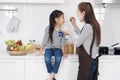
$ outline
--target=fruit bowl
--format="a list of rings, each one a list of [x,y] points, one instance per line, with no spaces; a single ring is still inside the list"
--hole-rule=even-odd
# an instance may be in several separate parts
[[[20,56],[28,54],[27,53],[27,51],[7,51],[10,55],[15,56]]]

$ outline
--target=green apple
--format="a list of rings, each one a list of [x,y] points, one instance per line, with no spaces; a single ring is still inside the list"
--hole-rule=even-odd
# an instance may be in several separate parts
[[[25,46],[20,46],[18,47],[19,51],[24,51],[25,50]]]

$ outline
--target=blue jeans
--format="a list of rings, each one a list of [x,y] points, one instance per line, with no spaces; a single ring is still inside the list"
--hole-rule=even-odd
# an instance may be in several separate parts
[[[49,48],[51,49],[46,49],[45,52],[45,61],[48,73],[57,73],[61,62],[62,56],[62,50],[58,48]],[[54,65],[52,65],[51,58],[53,55],[55,57],[55,61]]]
[[[92,77],[93,79],[93,75],[97,67],[97,62],[94,58],[91,63],[90,70],[88,78],[88,80],[93,80]]]

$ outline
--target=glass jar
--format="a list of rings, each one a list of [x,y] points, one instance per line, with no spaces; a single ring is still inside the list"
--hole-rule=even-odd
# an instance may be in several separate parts
[[[66,54],[74,54],[74,43],[72,38],[68,37],[69,38],[66,38],[65,51]]]
[[[29,40],[30,44],[29,43],[30,48],[29,51],[30,53],[34,53],[36,50],[35,40]]]

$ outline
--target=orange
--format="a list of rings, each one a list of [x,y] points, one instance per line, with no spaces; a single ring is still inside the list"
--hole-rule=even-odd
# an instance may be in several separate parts
[[[14,48],[14,51],[18,51],[18,48]]]

